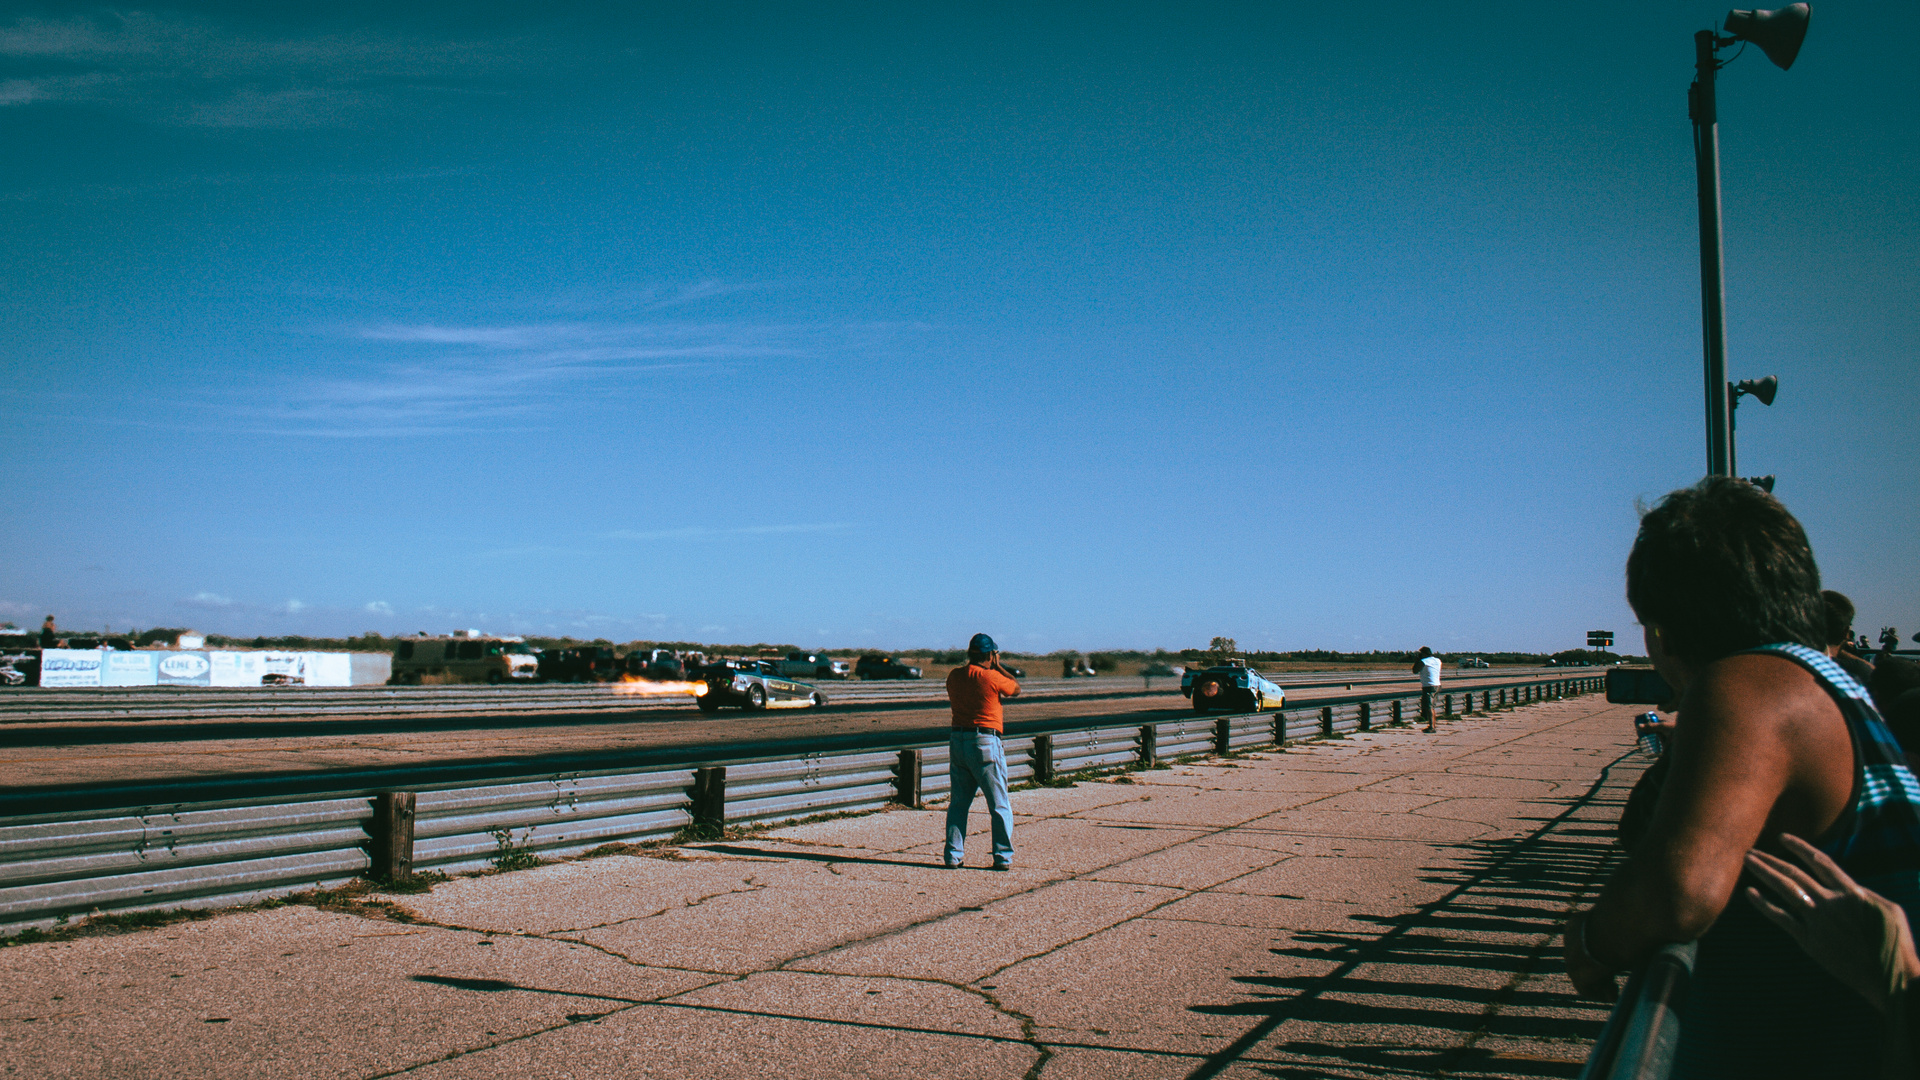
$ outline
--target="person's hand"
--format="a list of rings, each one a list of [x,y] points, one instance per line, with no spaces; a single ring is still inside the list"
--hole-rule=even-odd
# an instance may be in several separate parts
[[[1746,869],[1758,885],[1745,888],[1746,897],[1762,914],[1792,937],[1810,957],[1837,979],[1884,1011],[1891,993],[1909,979],[1920,978],[1920,962],[1904,911],[1895,903],[1858,885],[1824,853],[1791,834],[1780,834],[1781,843],[1806,869],[1757,849],[1746,855]]]
[[[1618,987],[1614,972],[1591,956],[1584,943],[1586,922],[1591,912],[1582,911],[1571,916],[1563,929],[1563,950],[1568,973],[1578,997],[1611,1004],[1618,998]]]
[[[1670,746],[1677,731],[1677,722],[1672,716],[1664,716],[1655,722],[1647,723],[1640,719],[1636,719],[1636,734],[1644,734],[1649,732],[1658,733],[1661,737],[1664,744]]]

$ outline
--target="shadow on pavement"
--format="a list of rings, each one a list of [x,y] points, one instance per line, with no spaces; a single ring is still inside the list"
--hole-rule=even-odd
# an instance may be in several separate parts
[[[1611,829],[1638,769],[1622,768],[1624,758],[1610,764],[1584,795],[1557,801],[1564,809],[1526,836],[1452,845],[1467,856],[1458,864],[1428,870],[1422,880],[1453,886],[1445,896],[1401,917],[1352,916],[1376,929],[1298,933],[1274,955],[1335,964],[1325,975],[1239,978],[1252,996],[1237,1002],[1193,1006],[1198,1013],[1263,1017],[1251,1031],[1191,1073],[1196,1080],[1233,1068],[1235,1074],[1293,1078],[1450,1076],[1574,1078],[1606,1018],[1606,1010],[1542,988],[1538,978],[1558,971],[1559,927],[1569,910],[1601,883],[1620,856]]]

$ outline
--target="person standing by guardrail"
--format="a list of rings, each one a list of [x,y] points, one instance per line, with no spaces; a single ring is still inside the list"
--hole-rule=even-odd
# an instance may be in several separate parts
[[[1828,629],[1817,566],[1803,528],[1774,497],[1741,480],[1712,476],[1696,486],[1671,493],[1644,515],[1627,564],[1627,599],[1645,630],[1648,655],[1680,700],[1669,771],[1646,832],[1590,910],[1569,918],[1564,938],[1568,974],[1582,997],[1612,1000],[1616,973],[1639,966],[1664,945],[1699,939],[1674,1060],[1674,1077],[1805,1078],[1875,1076],[1881,1063],[1879,1017],[1750,905],[1730,903],[1751,847],[1778,848],[1781,832],[1810,837],[1861,884],[1907,906],[1920,905],[1920,783],[1863,689],[1823,652]]]
[[[1434,704],[1435,695],[1440,689],[1442,661],[1434,655],[1430,647],[1423,646],[1419,651],[1419,658],[1413,666],[1412,671],[1420,676],[1421,683],[1420,706],[1420,717],[1428,733],[1436,731]]]
[[[946,837],[943,856],[946,868],[957,868],[963,864],[968,817],[976,789],[985,793],[991,828],[994,871],[1010,870],[1013,856],[1011,810],[1002,737],[1004,726],[1002,699],[1017,696],[1021,688],[1000,663],[1000,651],[991,637],[981,632],[969,641],[967,666],[950,671],[946,681],[952,716],[950,739],[950,800],[946,815]]]

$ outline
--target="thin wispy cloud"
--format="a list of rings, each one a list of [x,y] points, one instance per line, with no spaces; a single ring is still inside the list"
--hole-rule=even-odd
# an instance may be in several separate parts
[[[223,128],[294,128],[341,126],[421,92],[484,89],[487,78],[533,61],[525,42],[432,40],[369,30],[274,37],[241,31],[210,18],[167,13],[106,11],[63,18],[22,17],[0,27],[0,59],[52,69],[10,78],[0,85],[0,108],[55,103],[92,105],[132,113],[155,123]]]
[[[617,530],[602,534],[605,539],[632,541],[673,541],[717,539],[735,537],[845,532],[855,527],[852,523],[833,522],[829,523],[795,523],[727,528],[690,527],[650,530]]]
[[[633,379],[687,369],[723,370],[735,364],[843,353],[882,327],[848,325],[790,325],[741,322],[627,321],[623,322],[436,323],[388,323],[350,328],[345,336],[388,358],[367,375],[307,380],[274,388],[248,387],[244,401],[223,401],[217,407],[226,427],[252,433],[344,438],[412,436],[473,431],[536,430],[556,422],[561,413],[634,385]]]

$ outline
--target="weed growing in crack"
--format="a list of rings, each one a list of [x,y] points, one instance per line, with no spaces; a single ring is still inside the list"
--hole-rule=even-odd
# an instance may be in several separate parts
[[[540,859],[529,849],[516,843],[510,828],[491,830],[489,834],[496,840],[497,852],[492,861],[495,871],[506,872],[531,868],[540,865]]]

